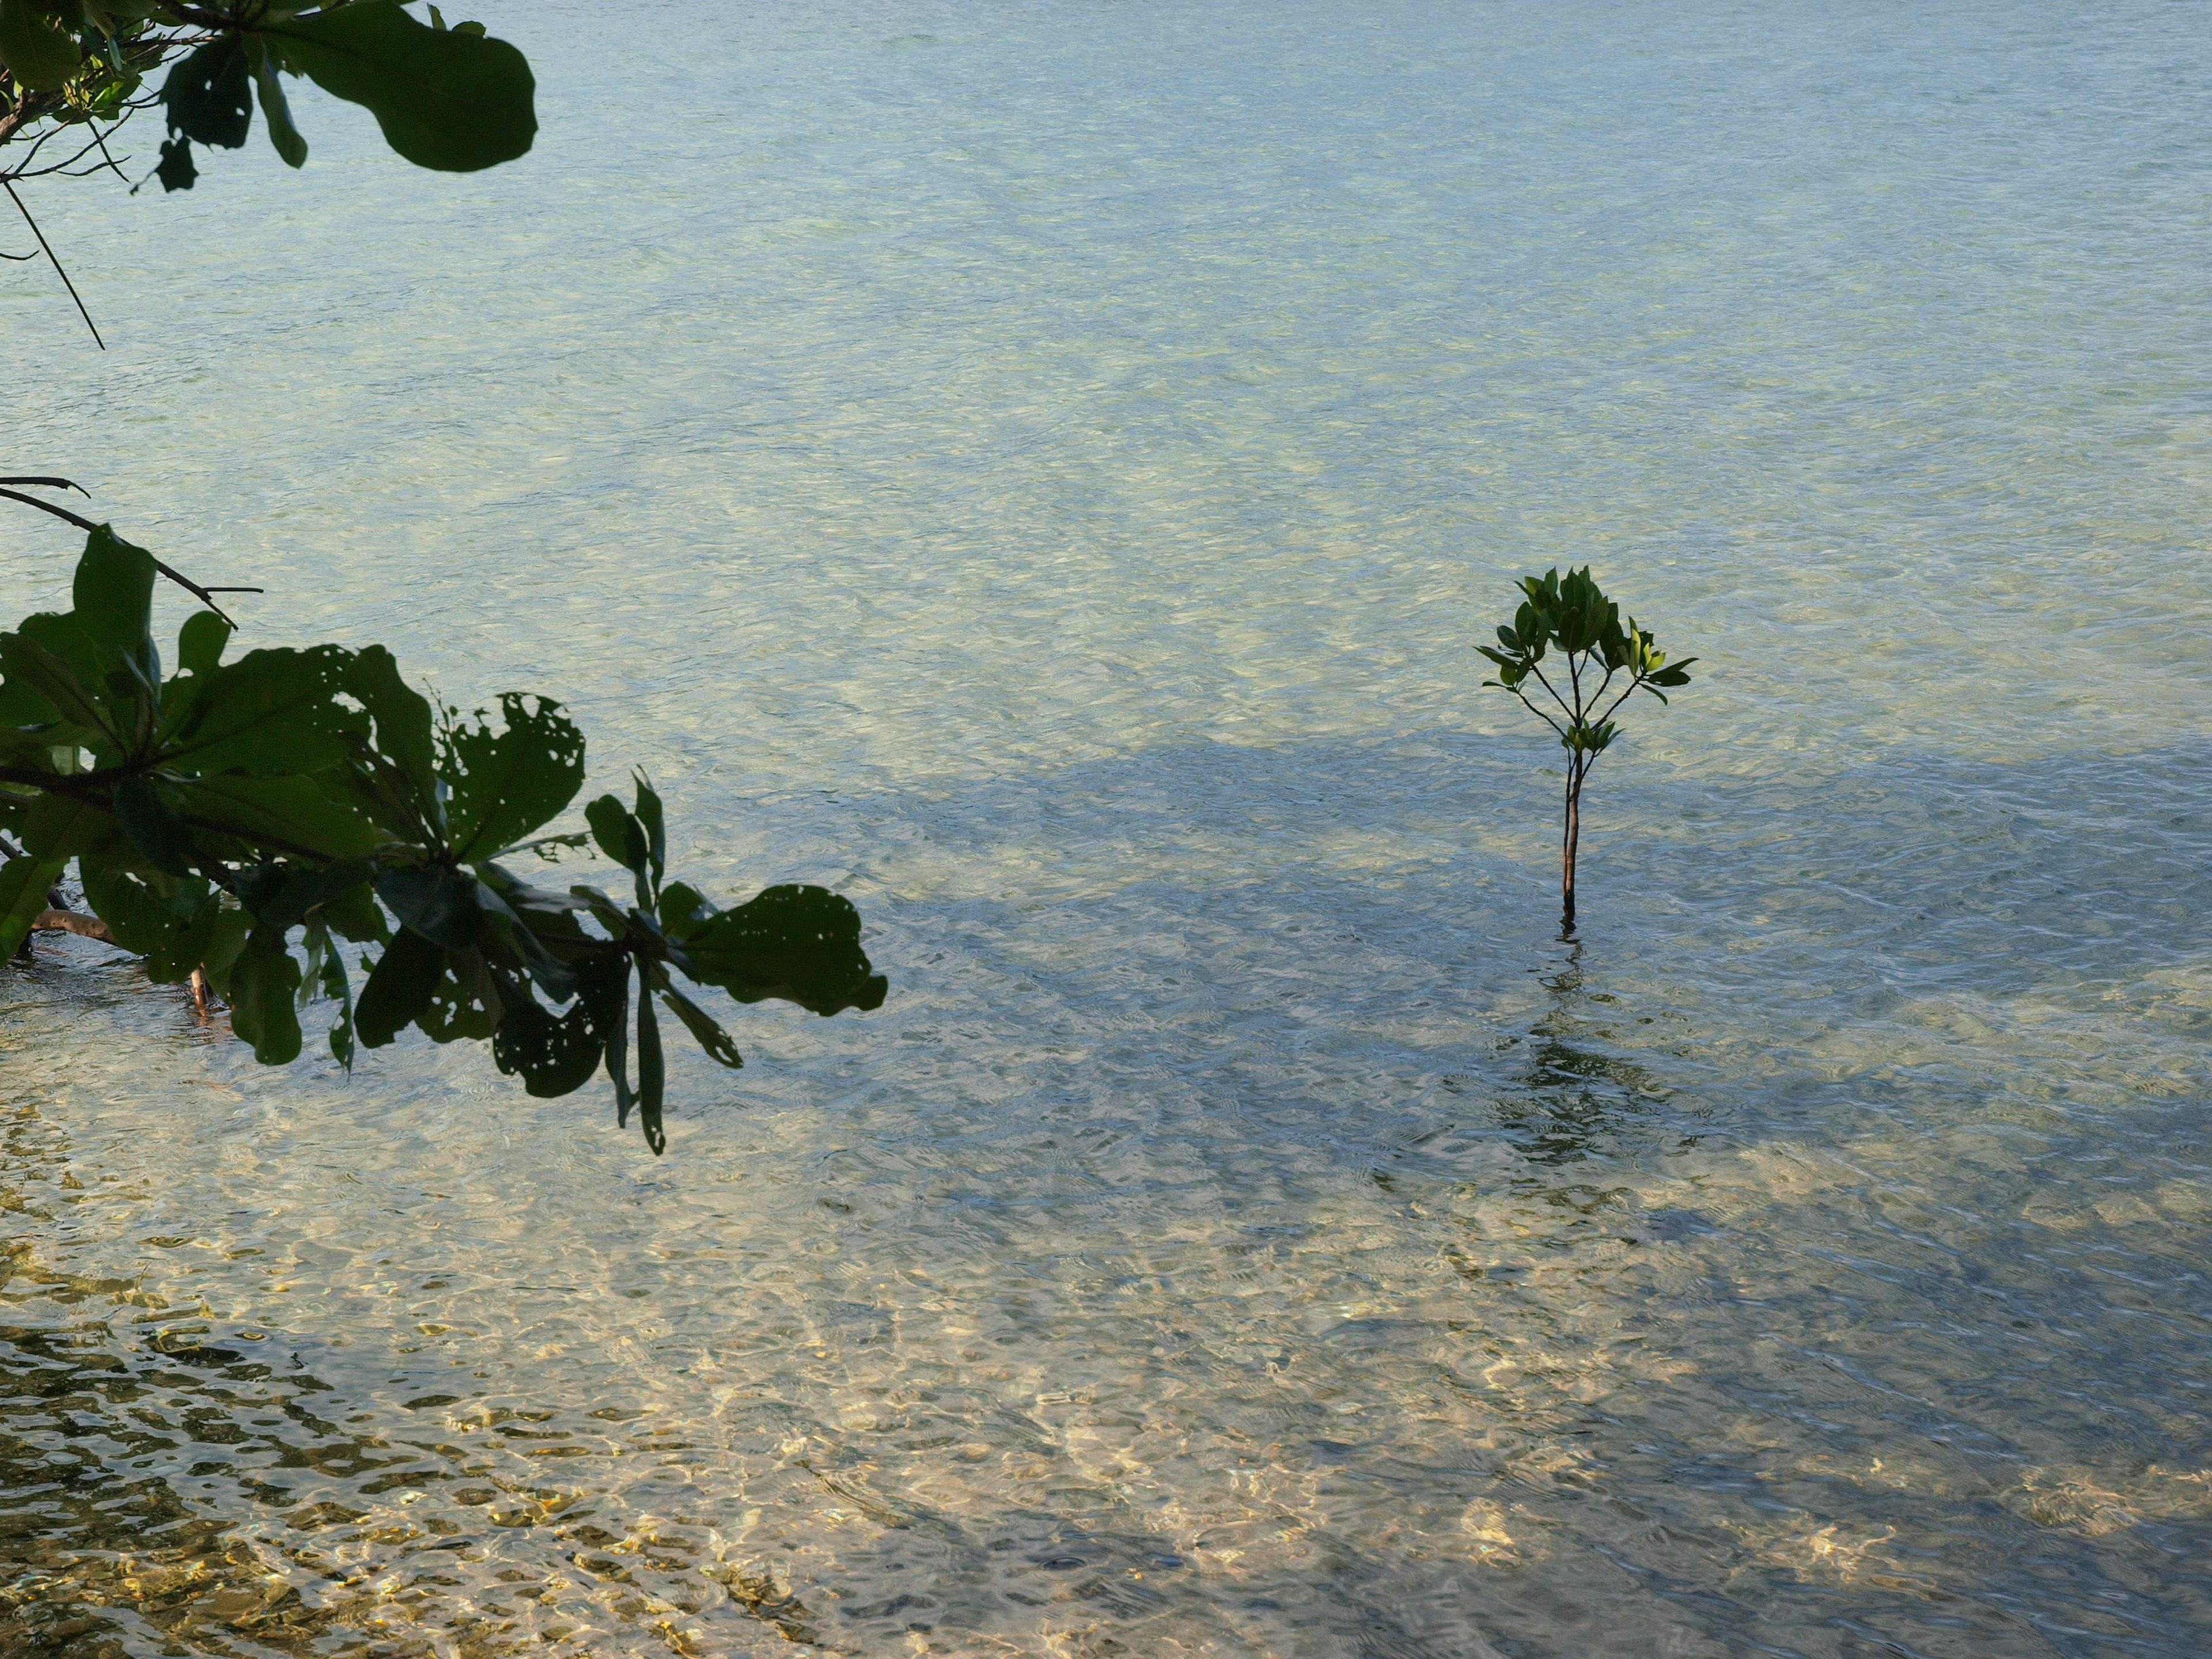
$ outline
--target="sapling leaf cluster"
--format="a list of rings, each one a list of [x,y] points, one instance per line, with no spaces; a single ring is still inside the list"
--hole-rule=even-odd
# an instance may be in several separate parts
[[[1615,717],[1630,698],[1643,691],[1667,702],[1666,691],[1688,684],[1693,657],[1671,662],[1632,617],[1623,619],[1618,604],[1605,595],[1587,567],[1520,580],[1522,598],[1510,623],[1497,629],[1498,646],[1475,647],[1496,665],[1498,678],[1483,683],[1506,690],[1553,730],[1567,752],[1561,845],[1563,925],[1571,930],[1576,921],[1576,878],[1583,789],[1590,769],[1620,733]]]

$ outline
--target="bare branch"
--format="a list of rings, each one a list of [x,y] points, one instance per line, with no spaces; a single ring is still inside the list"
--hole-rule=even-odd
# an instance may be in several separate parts
[[[1532,702],[1516,687],[1509,688],[1530,712],[1534,713],[1548,726],[1565,741],[1567,734],[1565,729],[1562,727],[1549,715]]]
[[[258,586],[228,586],[211,589],[195,582],[157,558],[154,562],[156,572],[194,594],[210,610],[234,627],[235,623],[213,598],[215,592],[261,592],[265,590]],[[34,507],[90,532],[102,528],[100,525],[76,514],[12,489],[0,488],[0,498],[10,499]]]
[[[105,343],[85,305],[69,276],[37,223],[8,179],[0,177],[0,189],[4,189],[15,204],[60,276],[100,349],[105,350]]]
[[[11,171],[10,177],[21,178],[25,175],[23,169],[27,168],[35,160],[40,152],[62,129],[57,125],[39,133],[30,140],[28,147],[17,167]]]
[[[69,510],[10,489],[0,488],[0,496],[16,501],[61,519],[88,532],[98,529],[97,524]],[[46,481],[20,480],[8,479],[0,483],[32,482],[43,483]]]
[[[1645,683],[1647,677],[1639,672],[1597,723],[1601,725],[1611,719],[1613,715],[1637,690],[1641,689]]]
[[[128,183],[128,176],[107,149],[105,135],[95,129],[95,138],[106,166],[116,173],[118,178]],[[112,125],[118,127],[134,112],[127,107]]]
[[[1577,717],[1565,699],[1562,697],[1543,673],[1533,659],[1530,663],[1530,668],[1561,709],[1572,720]]]
[[[1602,700],[1606,691],[1617,671],[1612,667],[1608,667],[1601,682],[1590,696],[1590,704],[1593,708]]]

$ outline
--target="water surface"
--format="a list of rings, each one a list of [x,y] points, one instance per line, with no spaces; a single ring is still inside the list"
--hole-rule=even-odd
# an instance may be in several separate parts
[[[743,1074],[679,1064],[669,1156],[653,1161],[596,1094],[532,1102],[478,1054],[410,1046],[275,1073],[93,945],[51,940],[0,982],[0,1645],[29,1654],[1692,1656],[2190,1656],[2212,1643],[2206,1039],[2212,1035],[2212,610],[2201,574],[2212,507],[2212,143],[2202,4],[2102,7],[827,5],[720,15],[670,5],[504,7],[490,15],[538,64],[545,134],[521,166],[434,179],[380,155],[358,112],[313,106],[304,178],[258,149],[210,164],[189,198],[52,187],[34,198],[114,348],[100,356],[36,269],[7,267],[10,470],[70,471],[120,526],[205,580],[260,581],[247,641],[382,640],[453,702],[551,690],[589,731],[595,784],[646,765],[670,799],[680,866],[725,892],[817,879],[854,897],[893,997],[870,1017],[742,1012]],[[1468,651],[1520,571],[1583,560],[1703,672],[1672,710],[1641,709],[1592,785],[1580,943],[1556,937],[1551,757]],[[0,593],[19,611],[66,592],[67,541],[21,520],[0,553]]]

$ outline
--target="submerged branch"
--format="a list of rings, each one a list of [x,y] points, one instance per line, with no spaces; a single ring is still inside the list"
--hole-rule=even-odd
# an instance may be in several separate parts
[[[106,923],[96,917],[66,909],[50,908],[40,911],[30,924],[33,932],[64,932],[108,944],[115,944],[112,934]]]

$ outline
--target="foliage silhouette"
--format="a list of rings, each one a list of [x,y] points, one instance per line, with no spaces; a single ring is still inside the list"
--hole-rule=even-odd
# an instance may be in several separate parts
[[[283,77],[304,77],[331,94],[369,109],[392,149],[421,167],[471,172],[517,158],[530,149],[537,131],[533,75],[522,52],[470,21],[449,27],[434,4],[422,22],[394,0],[233,0],[220,7],[163,0],[0,0],[0,181],[95,335],[99,332],[69,276],[15,187],[22,179],[123,171],[107,142],[127,120],[159,106],[168,134],[152,173],[166,191],[193,189],[198,175],[192,146],[237,149],[247,143],[258,105],[275,149],[289,167],[303,167],[309,148],[292,117]],[[149,77],[167,69],[157,91]]]
[[[635,1105],[651,1149],[662,1152],[665,1069],[657,1008],[672,1013],[718,1063],[741,1066],[738,1048],[676,978],[751,1001],[780,997],[823,1015],[881,1006],[886,988],[860,946],[860,920],[848,900],[816,886],[777,886],[724,910],[686,883],[668,881],[663,804],[641,773],[629,805],[605,794],[585,809],[589,838],[633,878],[630,902],[580,884],[560,891],[527,883],[510,865],[585,842],[586,834],[546,835],[585,779],[585,739],[555,702],[512,695],[469,721],[410,689],[384,647],[261,648],[225,661],[232,625],[213,609],[186,619],[168,672],[149,629],[156,561],[103,525],[91,529],[75,575],[72,611],[30,616],[0,639],[0,957],[15,951],[74,861],[91,912],[156,981],[181,981],[201,966],[260,1061],[283,1065],[301,1052],[301,1014],[319,998],[334,1011],[328,1044],[342,1064],[416,1026],[434,1041],[489,1040],[495,1063],[536,1096],[567,1095],[605,1066],[623,1122]]]

